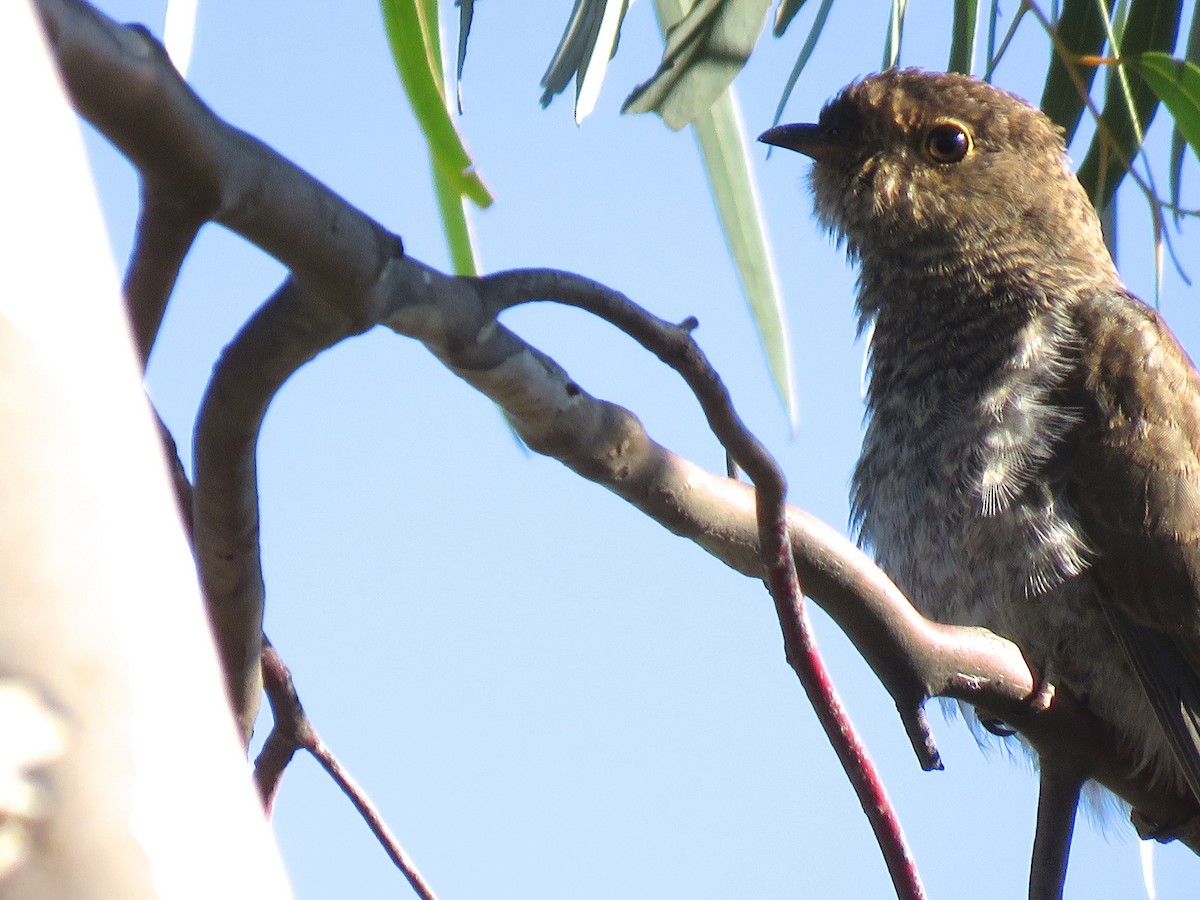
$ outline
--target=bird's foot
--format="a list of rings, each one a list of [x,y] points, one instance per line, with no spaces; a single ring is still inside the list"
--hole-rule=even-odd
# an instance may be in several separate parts
[[[1045,676],[1039,676],[1033,692],[1029,698],[1030,709],[1034,712],[1044,712],[1050,708],[1055,694],[1055,685]]]
[[[1055,694],[1055,687],[1048,677],[1039,676],[1031,693],[1027,699],[1028,711],[1032,713],[1044,712],[1050,708]],[[1009,737],[1016,733],[1016,730],[999,717],[976,710],[976,715],[982,727],[990,733],[1000,737]]]
[[[1200,854],[1200,816],[1194,816],[1180,823],[1165,825],[1152,821],[1137,810],[1133,808],[1130,813],[1130,819],[1141,840],[1154,840],[1160,843],[1168,843],[1177,840]]]

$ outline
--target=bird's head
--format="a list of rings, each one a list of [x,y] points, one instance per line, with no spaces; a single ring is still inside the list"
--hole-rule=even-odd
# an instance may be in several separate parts
[[[1067,166],[1062,131],[1042,113],[1014,95],[967,76],[895,68],[850,84],[824,107],[816,124],[781,125],[764,133],[759,140],[805,154],[814,160],[810,181],[818,219],[864,262],[874,253],[906,258],[915,251],[950,253],[995,242],[1013,244],[1032,251],[1052,247],[1074,257],[1106,256],[1097,219],[1088,198]]]

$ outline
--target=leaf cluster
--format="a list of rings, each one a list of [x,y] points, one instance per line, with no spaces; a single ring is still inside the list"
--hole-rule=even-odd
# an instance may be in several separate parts
[[[1200,214],[1179,206],[1186,147],[1200,158],[1200,4],[1193,4],[1182,47],[1178,47],[1187,11],[1182,0],[1062,0],[1045,12],[1037,2],[1022,0],[1005,35],[997,35],[1001,0],[955,0],[950,17],[947,69],[991,78],[1018,28],[1030,22],[1044,31],[1050,51],[1040,107],[1074,140],[1086,111],[1096,125],[1077,174],[1100,211],[1107,210],[1124,178],[1131,177],[1146,198],[1153,217],[1157,248],[1171,250],[1164,212],[1172,213],[1177,226],[1183,217]],[[731,85],[766,33],[771,0],[653,0],[665,47],[657,71],[630,92],[621,109],[626,113],[656,113],[672,130],[693,126],[724,233],[780,396],[795,414],[783,300],[776,281],[769,242],[756,199],[747,139]],[[449,114],[434,0],[380,0],[400,77],[428,140],[432,167],[455,271],[474,274],[477,267],[461,199],[484,206],[491,202]],[[576,0],[541,83],[543,107],[575,81],[575,121],[580,123],[594,108],[611,58],[616,54],[629,0]],[[782,87],[775,118],[777,124],[823,33],[834,1],[777,0],[770,32],[780,38],[815,5],[804,42]],[[1165,196],[1159,192],[1144,146],[1145,134],[1161,105],[1174,123]],[[890,0],[884,22],[881,69],[901,64],[908,0]],[[460,13],[456,74],[462,77],[474,11],[474,0],[455,0]]]

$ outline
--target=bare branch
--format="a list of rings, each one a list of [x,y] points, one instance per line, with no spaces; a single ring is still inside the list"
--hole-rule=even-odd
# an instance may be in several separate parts
[[[269,403],[288,376],[319,353],[344,338],[365,330],[334,307],[307,294],[294,279],[288,279],[246,324],[218,361],[202,402],[195,433],[194,548],[233,703],[245,742],[249,740],[259,703],[261,638],[264,592],[261,569],[256,467],[256,448],[261,423]]]
[[[207,216],[204,212],[190,209],[165,190],[157,189],[142,180],[142,202],[134,248],[123,285],[123,291],[138,351],[144,368],[149,357],[183,261],[192,246],[201,225]]]
[[[1082,773],[1071,768],[1057,768],[1053,759],[1041,760],[1039,775],[1040,782],[1037,821],[1030,873],[1029,900],[1061,900],[1080,793],[1086,778]]]
[[[350,800],[397,868],[402,872],[421,900],[436,900],[435,894],[388,826],[371,800],[323,742],[308,718],[298,697],[290,671],[269,641],[265,641],[262,656],[263,682],[275,722],[255,765],[255,776],[264,804],[269,811],[284,769],[299,748],[306,750],[315,758]]]
[[[297,751],[313,744],[311,724],[298,697],[291,672],[268,639],[264,635],[261,661],[263,686],[272,716],[272,727],[254,763],[254,777],[266,812],[270,815],[285,770]]]
[[[253,449],[261,417],[274,392],[298,366],[327,346],[378,323],[420,341],[457,375],[500,404],[528,445],[623,497],[667,528],[755,579],[764,576],[754,493],[743,484],[705,472],[654,443],[631,412],[589,396],[555,362],[496,322],[496,282],[486,289],[477,281],[452,278],[402,255],[399,239],[264,145],[218,119],[175,74],[157,44],[141,31],[119,27],[84,5],[70,0],[41,0],[39,6],[76,104],[150,179],[215,199],[213,217],[284,263],[294,275],[253,318],[226,354],[210,387],[197,445],[196,547],[222,639],[223,653],[245,730],[256,698],[262,598]],[[920,708],[929,695],[967,699],[1019,729],[1042,756],[1064,755],[1133,805],[1143,819],[1169,828],[1197,814],[1192,800],[1164,794],[1089,713],[1061,689],[1044,713],[1029,702],[1038,689],[1016,646],[983,630],[938,625],[921,618],[879,570],[845,538],[800,511],[788,510],[786,535],[806,592],[825,608],[854,642],[895,699],[907,732],[926,768],[937,764]],[[786,570],[785,531],[764,502],[769,560]],[[566,275],[521,276],[546,283]],[[756,480],[771,481],[770,472],[751,471]]]
[[[699,402],[709,424],[734,464],[744,470],[754,482],[757,538],[765,582],[774,601],[784,639],[786,657],[799,678],[872,826],[899,897],[920,899],[926,895],[913,856],[877,770],[838,695],[817,648],[795,564],[788,531],[785,476],[772,455],[748,429],[735,410],[727,388],[692,337],[695,319],[676,326],[657,318],[615,290],[568,273],[539,270],[498,273],[478,280],[484,302],[494,315],[523,300],[549,299],[587,310],[623,330],[682,376]],[[921,746],[933,747],[932,737],[926,728]]]

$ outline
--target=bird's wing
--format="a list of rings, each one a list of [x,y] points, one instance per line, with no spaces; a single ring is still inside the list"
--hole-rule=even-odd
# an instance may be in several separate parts
[[[1116,295],[1085,304],[1077,313],[1083,334],[1080,401],[1084,412],[1066,474],[1070,498],[1087,538],[1098,555],[1093,566],[1106,616],[1146,692],[1196,798],[1200,801],[1200,379],[1191,361],[1157,314],[1132,296]]]

